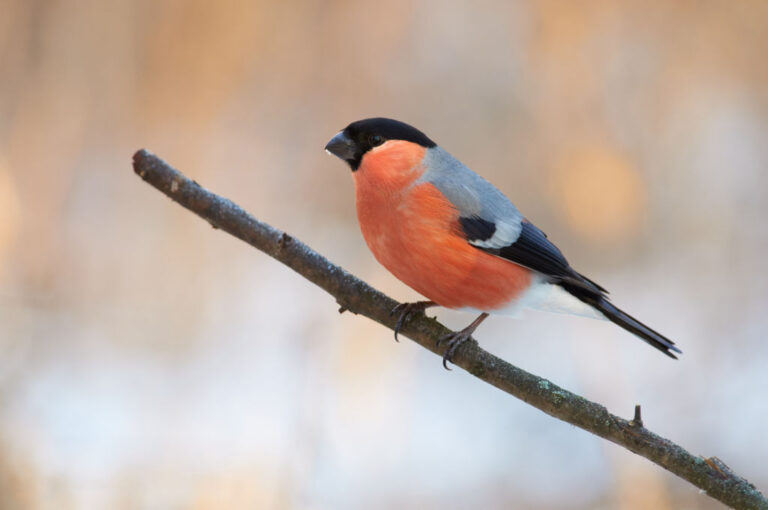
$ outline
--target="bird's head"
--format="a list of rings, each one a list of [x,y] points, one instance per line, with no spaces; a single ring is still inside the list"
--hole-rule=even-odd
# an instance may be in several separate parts
[[[348,163],[353,172],[357,171],[367,156],[377,153],[382,153],[408,150],[409,146],[421,151],[437,145],[423,133],[417,129],[403,122],[385,118],[370,118],[351,123],[344,129],[335,135],[324,148],[327,152],[336,156]]]

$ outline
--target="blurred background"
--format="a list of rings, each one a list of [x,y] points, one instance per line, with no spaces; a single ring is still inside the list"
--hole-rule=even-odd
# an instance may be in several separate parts
[[[717,456],[765,491],[768,487],[768,370],[768,283],[764,262],[768,245],[768,3],[755,1],[418,2],[98,1],[1,0],[0,30],[0,509],[336,509],[373,508],[692,509],[722,508],[693,487],[638,456],[551,418],[458,370],[443,371],[439,358],[364,318],[338,313],[334,300],[273,260],[199,220],[138,179],[131,170],[131,154],[144,146],[213,191],[232,199],[261,219],[287,231],[400,301],[418,298],[374,261],[357,230],[349,169],[321,150],[328,139],[351,121],[370,116],[390,116],[412,123],[502,190],[561,247],[575,267],[611,290],[616,303],[677,341],[685,355],[673,362],[608,322],[531,312],[518,319],[499,317],[487,321],[477,336],[484,348],[630,418],[635,404],[642,404],[646,426],[702,456]],[[436,314],[451,327],[465,326],[471,316],[442,310]]]

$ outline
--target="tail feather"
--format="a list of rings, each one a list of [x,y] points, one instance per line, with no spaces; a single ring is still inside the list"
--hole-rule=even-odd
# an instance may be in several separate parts
[[[662,352],[671,358],[678,359],[672,352],[681,353],[683,352],[675,346],[674,342],[624,312],[615,306],[604,297],[589,303],[601,312],[608,320],[634,334],[649,344]]]
[[[657,331],[650,328],[638,320],[614,306],[605,295],[607,291],[594,282],[583,275],[572,270],[571,274],[565,277],[561,277],[557,283],[573,296],[599,311],[610,321],[628,331],[662,352],[671,358],[678,359],[672,352],[683,353],[676,347],[674,342]]]
[[[671,340],[632,317],[615,306],[606,297],[607,291],[594,282],[575,271],[571,270],[571,274],[565,277],[561,277],[556,283],[572,295],[600,312],[610,321],[635,335],[671,358],[678,359],[672,352],[683,353]]]

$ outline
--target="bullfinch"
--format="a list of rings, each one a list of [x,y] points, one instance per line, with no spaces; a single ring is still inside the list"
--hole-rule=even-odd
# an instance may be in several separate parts
[[[364,239],[377,260],[400,280],[429,300],[400,304],[391,313],[399,313],[394,336],[410,316],[434,305],[481,314],[468,326],[441,339],[447,344],[443,362],[449,361],[459,347],[490,314],[511,314],[523,307],[527,307],[609,320],[627,330],[670,357],[676,358],[673,352],[682,353],[672,341],[624,312],[611,303],[604,288],[573,269],[561,252],[541,230],[528,221],[498,189],[457,160],[418,129],[400,121],[384,118],[370,118],[351,123],[327,142],[326,151],[345,161],[352,170],[358,220]]]

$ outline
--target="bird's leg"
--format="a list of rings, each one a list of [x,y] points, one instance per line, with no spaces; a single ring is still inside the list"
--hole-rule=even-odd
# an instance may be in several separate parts
[[[390,316],[397,314],[399,315],[394,328],[394,336],[396,341],[398,341],[398,333],[404,324],[410,316],[416,313],[423,313],[428,307],[437,306],[437,303],[430,301],[417,301],[419,302],[407,303],[402,303],[393,308],[390,312]]]
[[[465,328],[457,332],[453,332],[441,337],[437,341],[438,347],[442,342],[446,342],[446,350],[443,356],[443,365],[448,371],[449,369],[446,362],[451,361],[458,348],[466,341],[470,338],[472,334],[477,328],[490,314],[484,312]]]

